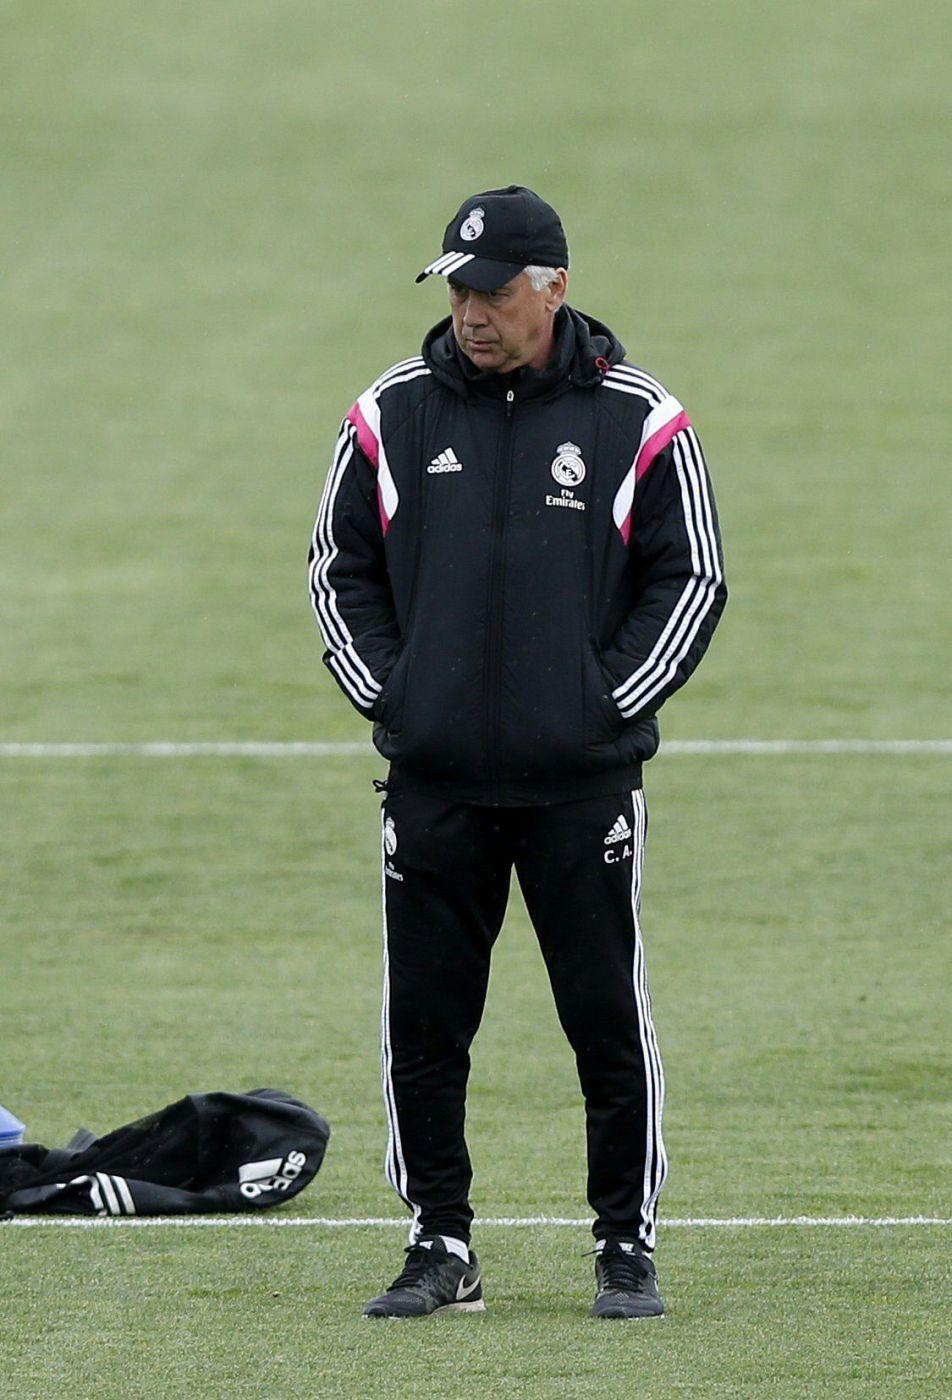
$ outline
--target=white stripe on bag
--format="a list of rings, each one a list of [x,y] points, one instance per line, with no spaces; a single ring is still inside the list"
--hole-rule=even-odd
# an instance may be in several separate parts
[[[136,1214],[135,1204],[127,1182],[124,1178],[115,1175],[112,1180],[126,1214],[131,1216]]]
[[[111,1215],[119,1215],[123,1213],[111,1179],[106,1173],[97,1172],[96,1177],[102,1192],[106,1207]]]

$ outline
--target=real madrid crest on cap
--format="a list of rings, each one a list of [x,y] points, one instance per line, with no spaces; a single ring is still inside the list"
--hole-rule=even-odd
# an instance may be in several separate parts
[[[444,232],[441,254],[426,266],[417,277],[418,282],[432,275],[439,275],[476,290],[491,291],[503,286],[530,265],[556,269],[569,267],[569,257],[565,234],[557,212],[533,191],[523,186],[512,185],[473,194],[461,203]]]
[[[485,210],[477,206],[471,210],[466,218],[460,226],[460,237],[467,242],[476,240],[484,231]]]
[[[551,465],[551,473],[554,479],[561,485],[568,487],[573,487],[579,484],[584,478],[586,474],[586,466],[581,456],[581,448],[570,441],[559,445],[557,453]]]

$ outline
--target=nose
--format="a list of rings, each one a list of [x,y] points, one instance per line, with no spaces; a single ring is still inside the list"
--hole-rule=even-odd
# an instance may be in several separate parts
[[[485,309],[481,299],[469,293],[466,297],[463,307],[463,324],[469,327],[485,325]]]

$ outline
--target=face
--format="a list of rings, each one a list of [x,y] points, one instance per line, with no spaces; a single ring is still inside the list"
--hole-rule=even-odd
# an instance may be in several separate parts
[[[480,370],[506,373],[526,364],[542,370],[551,356],[554,317],[564,298],[567,281],[565,269],[559,269],[552,284],[541,292],[535,291],[525,273],[520,273],[511,281],[494,291],[479,292],[449,280],[449,295],[455,337],[462,351]]]

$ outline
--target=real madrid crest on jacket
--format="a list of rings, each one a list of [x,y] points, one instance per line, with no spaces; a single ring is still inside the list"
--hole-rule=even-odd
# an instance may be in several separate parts
[[[507,375],[481,372],[459,351],[447,320],[427,336],[421,356],[393,366],[362,394],[344,419],[310,550],[312,599],[327,647],[324,660],[354,705],[375,721],[374,743],[391,762],[391,784],[493,805],[539,804],[636,788],[642,763],[658,749],[657,709],[692,673],[707,645],[725,600],[718,527],[700,444],[684,409],[656,380],[624,359],[624,348],[608,328],[566,306],[558,313],[556,354],[544,373],[525,367]],[[474,207],[459,236],[477,239],[483,211]]]

